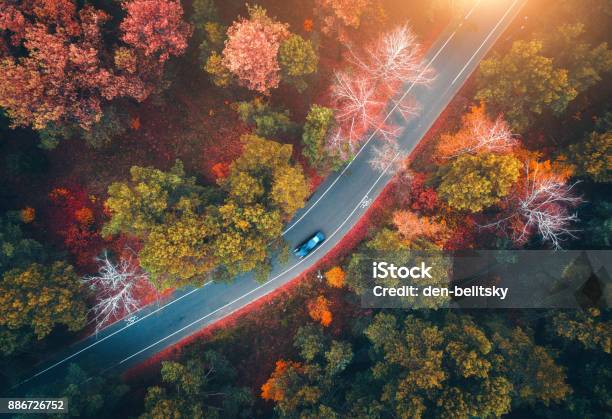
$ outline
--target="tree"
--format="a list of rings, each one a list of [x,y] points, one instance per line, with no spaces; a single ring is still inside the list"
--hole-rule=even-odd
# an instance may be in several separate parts
[[[409,96],[403,94],[399,100],[395,100],[399,88],[406,83],[426,85],[433,79],[433,73],[421,61],[421,47],[418,43],[414,34],[408,26],[403,25],[381,35],[377,41],[360,52],[353,48],[349,48],[349,58],[353,68],[348,70],[336,72],[331,89],[331,95],[337,124],[327,141],[327,146],[345,157],[353,153],[358,145],[364,141],[365,134],[374,133],[388,142],[393,142],[402,130],[397,127],[389,124],[385,112],[388,101],[393,101],[395,111],[406,120],[415,114],[419,109]]]
[[[31,126],[38,131],[53,126],[90,130],[94,125],[100,123],[105,105],[114,98],[127,97],[140,101],[145,100],[153,90],[163,70],[164,61],[172,54],[177,55],[185,50],[189,29],[181,19],[182,10],[179,4],[165,0],[135,0],[124,4],[129,15],[119,25],[121,31],[106,30],[105,25],[110,20],[110,15],[89,5],[79,6],[73,0],[64,0],[35,5],[31,3],[2,4],[0,30],[11,43],[11,48],[4,49],[0,69],[3,75],[0,81],[0,106],[4,107],[14,126]],[[106,46],[119,43],[120,38],[130,46],[111,50]]]
[[[372,157],[368,162],[373,169],[381,173],[395,174],[397,172],[402,169],[404,162],[400,156],[401,152],[399,145],[394,141],[390,142],[385,142],[381,145],[372,146]]]
[[[325,273],[325,277],[328,285],[335,288],[341,288],[344,286],[345,278],[345,272],[340,266],[336,266],[329,270]]]
[[[294,130],[295,125],[291,120],[291,113],[287,110],[275,110],[266,102],[260,98],[256,98],[251,101],[238,102],[234,104],[235,109],[242,121],[248,124],[255,125],[255,134],[262,137],[275,138],[279,135],[285,135]]]
[[[201,208],[209,204],[210,192],[195,183],[195,179],[186,176],[181,162],[177,162],[169,172],[135,166],[130,169],[131,181],[110,184],[108,191],[109,196],[105,204],[112,218],[103,228],[103,234],[127,233],[139,237],[143,242],[143,247],[139,253],[140,265],[147,271],[158,288],[174,287],[178,283],[188,283],[198,276],[208,273],[215,265],[215,261],[210,255],[210,242],[218,232],[217,224],[211,217],[202,213]]]
[[[577,174],[583,176],[587,176],[591,178],[596,182],[601,182],[605,183],[612,182],[612,131],[601,133],[593,132],[588,135],[584,140],[578,143],[570,145],[567,155],[568,160],[577,166]]]
[[[583,346],[585,349],[600,350],[607,354],[612,353],[612,324],[606,312],[596,308],[591,308],[586,311],[578,311],[575,313],[569,313],[561,312],[554,316],[551,326],[555,334],[571,342],[576,342]]]
[[[593,47],[582,39],[585,33],[584,24],[579,23],[566,23],[559,26],[555,30],[542,35],[544,47],[543,51],[546,56],[554,57],[555,65],[561,68],[567,69],[570,83],[578,93],[585,91],[602,80],[602,75],[612,71],[612,51],[605,42]]]
[[[435,222],[432,218],[424,216],[420,217],[412,211],[396,211],[393,215],[393,222],[397,229],[404,239],[410,242],[418,238],[425,238],[429,240],[434,240],[439,239],[444,232],[444,227],[442,224]]]
[[[117,320],[139,309],[141,302],[137,300],[139,291],[149,286],[148,278],[146,274],[142,272],[131,257],[121,257],[118,263],[113,263],[105,251],[103,257],[97,259],[99,266],[97,275],[84,277],[85,282],[96,295],[96,302],[91,310],[94,314],[94,319],[96,323],[96,332],[112,321]]]
[[[145,399],[145,412],[139,417],[143,419],[188,417],[229,418],[244,417],[249,414],[253,401],[249,390],[232,384],[236,377],[236,372],[227,359],[213,351],[207,351],[202,354],[192,354],[181,362],[169,361],[162,361],[161,374],[163,386],[148,387]]]
[[[347,30],[360,28],[362,18],[370,7],[371,9],[375,2],[372,0],[315,0],[314,14],[318,16],[321,23],[322,32],[329,36],[337,36],[340,40],[344,42],[348,41]]]
[[[39,340],[47,336],[58,325],[66,326],[70,331],[79,331],[86,323],[86,308],[81,283],[71,266],[63,262],[56,262],[49,266],[45,266],[34,263],[23,269],[13,269],[4,273],[0,286],[0,327],[5,329],[5,333],[11,333],[32,332]]]
[[[525,402],[532,404],[537,401],[542,401],[546,406],[553,402],[560,402],[571,393],[571,387],[567,384],[564,370],[556,364],[554,359],[545,348],[534,344],[533,339],[521,328],[517,327],[504,334],[497,333],[493,336],[494,352],[505,360],[496,366],[510,378],[514,386],[514,392]]]
[[[441,169],[441,182],[438,188],[438,194],[451,207],[458,210],[466,210],[472,212],[478,212],[497,203],[510,192],[512,187],[519,178],[521,163],[515,157],[486,153],[477,156],[467,155],[462,155],[446,167]]]
[[[311,325],[307,325],[299,329],[294,339],[294,345],[299,349],[305,362],[297,362],[280,359],[276,363],[275,368],[270,377],[261,388],[261,398],[275,402],[275,411],[282,417],[338,417],[342,410],[337,398],[336,389],[343,384],[342,373],[346,371],[353,358],[353,352],[350,343],[326,338],[320,329]]]
[[[270,89],[278,86],[280,79],[279,72],[278,53],[281,42],[289,35],[287,25],[279,23],[267,16],[266,10],[258,6],[249,7],[249,19],[242,18],[234,22],[227,31],[228,38],[223,51],[223,64],[238,78],[239,82],[248,88],[263,93],[268,93]]]
[[[240,184],[237,180],[244,176],[249,176],[261,185],[269,185],[269,188],[263,188],[263,193],[256,194],[255,201],[271,209],[280,210],[281,216],[285,220],[292,216],[294,211],[303,206],[306,199],[310,193],[301,168],[290,164],[293,150],[291,145],[283,144],[253,135],[244,135],[241,139],[243,150],[241,156],[231,165],[229,177],[219,182],[231,195],[239,200],[244,194],[240,192]],[[251,189],[248,194],[252,193],[257,189]]]
[[[577,92],[570,82],[567,69],[555,68],[553,60],[542,55],[543,45],[540,41],[515,41],[507,54],[503,56],[496,54],[491,58],[481,62],[478,77],[478,90],[476,94],[476,99],[484,101],[491,112],[504,114],[515,131],[522,132],[533,122],[534,118],[544,112],[549,111],[557,115],[562,113],[570,102],[577,96]]]
[[[298,92],[302,92],[308,87],[304,77],[317,73],[318,57],[310,40],[305,40],[300,36],[296,34],[290,34],[281,44],[279,50],[279,61],[282,79],[295,86]]]
[[[612,247],[612,203],[603,199],[602,201],[594,203],[592,208],[593,214],[588,218],[588,221],[584,227],[584,232],[583,236],[585,245],[589,248],[597,249],[598,248],[608,248]]]
[[[518,140],[511,132],[506,123],[500,115],[494,120],[489,119],[486,113],[485,103],[481,103],[480,106],[472,106],[467,114],[463,114],[459,131],[453,134],[444,134],[440,136],[436,148],[436,157],[440,159],[448,159],[457,157],[463,154],[494,153],[501,154],[510,152],[514,147],[518,145]]]
[[[209,74],[213,83],[214,84],[219,87],[226,87],[230,85],[232,81],[232,74],[228,68],[223,64],[223,60],[222,56],[215,52],[212,52],[208,58],[204,66],[204,70]]]
[[[567,184],[567,178],[569,174],[563,172],[562,168],[553,167],[549,161],[543,162],[530,161],[525,165],[525,169],[518,186],[504,202],[504,216],[485,227],[495,227],[503,230],[510,227],[512,240],[518,244],[525,244],[536,232],[546,242],[550,242],[555,249],[560,249],[562,241],[575,237],[575,232],[570,225],[578,220],[577,215],[569,212],[571,208],[579,205],[583,200],[579,197],[574,195],[573,189],[576,184]]]
[[[510,411],[512,403],[530,403],[537,400],[547,403],[559,400],[568,394],[570,390],[562,370],[544,348],[534,344],[532,339],[519,328],[507,333],[501,325],[492,332],[478,325],[468,316],[447,315],[440,323],[425,320],[413,315],[407,315],[403,320],[392,314],[378,313],[364,332],[372,344],[372,372],[375,379],[382,383],[381,399],[390,413],[397,415],[407,414],[411,417],[448,416],[456,417],[487,416],[499,416]]]
[[[5,213],[0,219],[0,275],[9,270],[17,268],[24,268],[35,262],[41,263],[45,261],[46,255],[42,245],[38,242],[32,239],[26,237],[20,225],[18,216],[14,213]]]
[[[324,168],[327,166],[335,166],[335,161],[334,156],[329,154],[326,149],[326,140],[332,129],[334,124],[334,114],[332,109],[313,104],[310,109],[306,117],[306,121],[303,128],[302,141],[304,146],[302,153],[307,159],[310,164],[318,168]]]
[[[309,315],[312,319],[321,323],[325,327],[329,326],[333,318],[332,313],[329,308],[329,300],[325,296],[321,295],[316,298],[308,302],[307,306]]]
[[[117,377],[92,376],[76,364],[72,363],[68,365],[66,376],[51,385],[47,385],[34,390],[32,395],[48,397],[68,398],[68,412],[72,417],[95,418],[104,414],[108,415],[114,410],[130,388]],[[64,417],[65,413],[50,416],[56,419]]]
[[[182,54],[187,47],[187,41],[191,34],[191,26],[182,20],[183,10],[180,2],[171,0],[131,0],[121,4],[128,16],[121,22],[122,39],[125,43],[143,52],[146,57],[153,57],[163,64],[172,55],[177,56]]]

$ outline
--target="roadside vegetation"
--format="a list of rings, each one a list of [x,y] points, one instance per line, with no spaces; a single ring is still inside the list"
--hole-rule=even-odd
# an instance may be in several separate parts
[[[262,280],[268,276],[272,256],[287,254],[280,232],[325,177],[348,162],[374,129],[382,138],[370,165],[382,171],[393,162],[401,129],[385,120],[387,106],[406,82],[426,86],[436,75],[420,61],[426,49],[448,23],[462,19],[471,2],[436,0],[402,3],[389,0],[227,1],[130,0],[122,2],[56,0],[40,3],[0,1],[0,386],[11,386],[46,354],[98,330],[183,286],[230,280],[240,273],[253,272]],[[393,163],[394,178],[356,241],[321,264],[321,276],[311,273],[258,308],[179,347],[168,357],[134,378],[93,377],[74,364],[58,385],[40,390],[71,398],[72,415],[95,418],[110,412],[137,417],[359,417],[600,417],[612,407],[609,385],[612,325],[609,310],[591,306],[582,312],[503,313],[449,312],[431,307],[417,311],[360,308],[365,278],[360,262],[373,255],[407,250],[508,249],[609,249],[611,245],[612,115],[608,96],[612,66],[609,30],[612,13],[607,0],[532,1],[497,44],[408,161]],[[404,122],[418,114],[420,106],[409,97],[395,104]]]

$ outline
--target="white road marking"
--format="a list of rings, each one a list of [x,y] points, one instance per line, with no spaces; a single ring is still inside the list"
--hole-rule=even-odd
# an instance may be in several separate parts
[[[505,13],[495,26],[489,33],[483,42],[480,46],[468,61],[459,73],[451,83],[452,86],[459,78],[463,73],[474,58],[488,41],[489,39],[497,29],[499,26],[505,19],[508,14],[514,7],[518,0],[514,0],[511,6],[507,9]]]
[[[309,208],[292,224],[280,234],[284,235],[296,226],[319,202],[333,187],[344,174],[359,155],[363,151],[378,132],[380,128],[376,128],[352,159],[344,168],[333,182]],[[442,51],[455,35],[457,31],[454,31],[443,44],[421,72],[417,78],[420,78],[429,68]],[[401,102],[413,88],[416,84],[415,80],[406,91],[402,95],[399,101],[397,101],[393,107],[385,117],[382,124],[384,124],[390,116],[394,113]]]
[[[478,5],[480,4],[481,0],[478,0],[464,18],[464,20],[468,20],[471,15]]]
[[[185,330],[228,307],[259,290],[288,273],[316,254],[323,246],[317,248],[304,258],[284,271],[255,288],[215,310],[168,335],[122,360],[114,366],[120,365],[148,350],[154,347],[160,343]],[[330,241],[337,233],[352,217],[359,208],[364,209],[362,206],[362,199],[340,225],[328,238],[326,243],[330,243]],[[366,193],[367,197],[382,178],[402,152],[398,152],[389,164],[379,176]],[[487,41],[491,35],[505,19],[509,12],[519,0],[515,0],[510,7],[502,17],[477,50],[477,53]],[[448,43],[454,37],[455,33],[454,31],[444,44],[430,61],[424,71],[429,67]],[[313,204],[313,208],[320,200],[338,180],[340,175],[317,201]],[[289,228],[284,233],[288,231],[307,214],[308,210]],[[374,133],[359,151],[355,157],[359,154],[367,144],[374,137]],[[225,315],[224,317],[229,316],[243,307],[238,307]],[[414,82],[404,94],[398,103],[401,101],[414,85]],[[260,296],[260,298],[265,296],[275,290],[273,289]],[[466,64],[459,74],[463,73],[468,64]],[[387,117],[397,108],[397,103]],[[467,63],[469,64],[476,54],[474,54]],[[345,172],[349,165],[347,165],[341,174]]]
[[[133,354],[119,362],[115,366],[122,364],[164,341],[228,307],[266,286],[300,265],[318,252],[324,246],[321,246],[294,265],[259,286],[208,314],[200,318]],[[101,339],[56,363],[15,386],[16,387],[29,381],[57,366],[73,358],[83,352],[152,315],[170,305],[210,284],[211,280],[200,288],[196,288],[128,325]],[[281,234],[283,235],[294,227],[323,197],[331,189],[354,160],[375,136],[377,129],[372,134],[356,154],[354,159],[345,167],[338,177],[303,215]],[[480,50],[519,0],[515,0],[483,42],[451,84],[454,84]],[[327,242],[336,235],[339,230],[351,219],[354,214],[361,206],[361,200],[347,217],[329,237]],[[402,152],[398,152],[390,163],[375,181],[366,194],[368,196]],[[428,70],[431,65],[457,32],[453,32],[429,62],[421,74]],[[385,122],[397,108],[400,103],[417,83],[413,82],[385,118]],[[480,2],[479,0],[467,16],[469,16]],[[230,315],[243,307],[239,307],[226,315]],[[272,289],[261,296],[265,296],[275,290]]]
[[[16,385],[13,388],[23,384],[52,369],[62,364],[83,352],[93,347],[115,335],[136,324],[150,316],[171,305],[185,297],[203,288],[211,283],[213,281],[210,281],[199,288],[196,288],[181,296],[173,300],[167,304],[158,308],[152,312],[128,324],[122,328],[98,340],[84,348],[59,361]],[[90,338],[93,334],[89,336]]]

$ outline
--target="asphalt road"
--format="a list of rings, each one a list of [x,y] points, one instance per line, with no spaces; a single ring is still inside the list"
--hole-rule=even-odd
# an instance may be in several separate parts
[[[311,198],[306,206],[297,213],[283,234],[290,245],[296,245],[320,229],[326,234],[327,240],[306,258],[299,260],[292,257],[287,263],[275,265],[266,283],[257,283],[251,274],[241,275],[232,283],[209,283],[200,288],[182,289],[160,307],[153,305],[135,313],[136,319],[131,322],[121,321],[88,338],[69,347],[46,363],[35,368],[30,377],[24,377],[24,381],[10,392],[15,395],[25,395],[32,386],[48,382],[64,375],[70,363],[77,363],[91,375],[111,370],[124,371],[169,346],[247,305],[280,287],[314,265],[344,237],[364,214],[368,206],[382,191],[391,178],[391,173],[374,171],[368,163],[371,157],[371,147],[378,140],[374,136],[368,140],[352,162],[340,172],[329,177]],[[517,15],[525,0],[481,0],[461,19],[451,24],[426,54],[426,62],[438,75],[429,87],[406,86],[405,91],[416,99],[422,108],[420,115],[407,123],[400,139],[401,153],[397,158],[403,158],[413,150],[495,42]]]

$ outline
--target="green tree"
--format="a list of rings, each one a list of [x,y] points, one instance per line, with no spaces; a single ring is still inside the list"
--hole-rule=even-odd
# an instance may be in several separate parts
[[[612,182],[612,131],[600,133],[594,131],[588,135],[583,141],[571,145],[567,153],[567,159],[577,167],[577,174],[581,176],[588,176],[596,182],[601,182],[605,183]]]
[[[466,210],[472,212],[477,212],[495,204],[509,193],[513,184],[518,180],[521,164],[515,157],[508,155],[498,155],[489,153],[472,156],[468,155],[460,156],[446,167],[440,168],[441,182],[438,189],[439,196],[451,207],[458,210]]]
[[[66,375],[60,380],[50,385],[46,385],[33,390],[29,396],[68,398],[69,417],[96,418],[110,415],[130,388],[117,377],[92,376],[76,364],[69,364]],[[50,416],[57,419],[66,417],[65,413]]]
[[[602,75],[612,71],[612,51],[605,42],[601,43],[594,47],[582,40],[585,33],[584,23],[567,23],[561,25],[554,31],[543,35],[544,55],[552,57],[556,67],[567,69],[570,85],[579,93],[583,92],[602,80]]]
[[[213,351],[208,351],[198,356],[192,355],[182,362],[163,361],[161,369],[162,386],[148,387],[145,399],[145,411],[140,417],[144,419],[171,418],[229,418],[248,417],[254,399],[247,388],[241,388],[231,384],[236,378],[236,372],[231,365],[224,357]]]
[[[552,329],[556,335],[570,341],[577,342],[587,349],[598,349],[609,355],[612,351],[612,322],[609,318],[609,312],[595,308],[591,308],[585,312],[580,311],[572,313],[561,312],[554,316],[552,323]]]
[[[591,209],[591,213],[585,225],[584,232],[584,243],[587,248],[608,248],[612,247],[612,203],[608,201],[602,200],[602,201],[594,203]]]
[[[505,55],[494,54],[492,58],[482,61],[480,65],[478,77],[478,90],[475,97],[487,103],[489,111],[496,113],[503,113],[516,131],[522,132],[534,121],[535,117],[547,111],[560,115],[577,95],[575,87],[571,84],[567,70],[555,67],[554,60],[542,55],[543,45],[541,41],[515,41],[510,51]]]
[[[216,52],[212,52],[207,59],[203,67],[204,71],[208,73],[210,77],[213,84],[219,87],[226,87],[230,85],[233,79],[233,76],[231,72],[223,63],[223,59],[221,55]]]
[[[304,146],[302,153],[307,158],[309,163],[315,167],[321,169],[329,167],[335,168],[339,164],[340,160],[335,158],[327,152],[325,147],[327,138],[333,126],[334,120],[333,111],[328,108],[314,104],[310,109],[303,128],[302,142]]]
[[[2,332],[2,352],[10,353],[29,340],[29,335],[33,334],[39,340],[47,336],[58,325],[66,326],[70,331],[78,331],[86,324],[86,309],[82,284],[72,267],[64,262],[56,262],[49,266],[45,266],[35,263],[23,269],[14,269],[4,273],[0,286],[0,328]]]
[[[149,167],[145,168],[136,166],[131,168],[131,181],[111,184],[108,189],[109,197],[105,203],[111,214],[111,220],[102,228],[105,234],[125,233],[135,235],[143,241],[143,247],[139,254],[142,267],[150,273],[153,280],[159,288],[171,287],[179,284],[190,283],[196,277],[206,274],[214,267],[216,261],[212,258],[209,243],[220,232],[214,219],[206,214],[204,210],[205,206],[216,202],[213,192],[196,184],[195,179],[186,176],[181,162],[177,162],[174,167],[168,172]]]
[[[18,268],[24,268],[34,262],[43,262],[46,258],[45,252],[42,245],[36,241],[26,237],[22,230],[17,213],[11,212],[0,217],[0,275],[11,269]]]
[[[291,120],[291,113],[287,110],[278,111],[274,109],[266,102],[260,98],[256,98],[251,101],[238,102],[234,105],[240,119],[247,124],[255,126],[255,134],[262,137],[274,138],[280,135],[285,135],[293,131],[296,125]]]
[[[279,51],[279,62],[281,70],[281,75],[283,79],[294,86],[301,94],[308,86],[305,78],[317,72],[318,56],[310,40],[306,40],[296,34],[291,34],[280,44]]]

